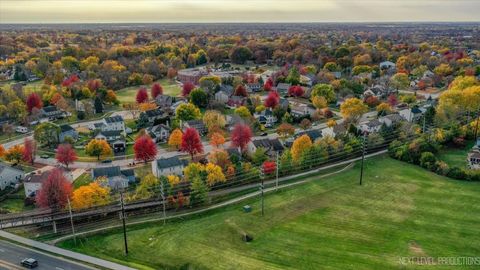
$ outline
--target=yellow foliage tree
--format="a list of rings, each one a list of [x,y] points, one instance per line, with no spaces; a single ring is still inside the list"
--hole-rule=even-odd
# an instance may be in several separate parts
[[[328,103],[324,96],[315,96],[313,97],[312,98],[312,104],[313,104],[315,108],[320,109],[326,108],[328,105]]]
[[[212,186],[216,184],[217,183],[226,182],[226,178],[222,171],[221,167],[212,163],[208,163],[205,168],[207,173],[207,184],[210,186]]]
[[[357,98],[348,98],[350,99],[346,99],[344,103],[342,103],[340,107],[340,111],[343,117],[346,121],[350,121],[354,123],[356,123],[361,117],[364,113],[368,112],[368,106],[363,103],[363,101]]]
[[[390,106],[391,105],[385,102],[380,103],[376,108],[376,111],[381,114],[387,114],[392,112],[392,107]]]
[[[145,176],[141,181],[139,186],[137,187],[135,192],[134,199],[147,199],[153,197],[155,194],[155,188],[160,184],[159,179],[152,174],[150,173]]]
[[[181,181],[180,177],[176,175],[169,175],[168,174],[167,179],[171,187],[173,187],[179,184]]]
[[[327,126],[331,128],[337,125],[337,122],[335,120],[331,119],[327,121]]]
[[[144,112],[150,110],[156,109],[157,107],[157,105],[153,103],[150,103],[147,102],[139,104],[139,107],[140,111]]]
[[[182,142],[182,140],[183,134],[181,130],[177,128],[171,134],[168,141],[168,145],[177,149],[179,148]]]
[[[300,159],[305,150],[306,150],[312,147],[312,142],[309,136],[305,134],[299,137],[294,141],[292,146],[291,149],[292,159],[297,163]]]
[[[89,142],[85,148],[86,155],[87,154],[91,156],[96,156],[99,161],[102,155],[103,157],[108,156],[112,154],[112,150],[110,146],[107,141],[98,139],[94,139]]]
[[[212,132],[219,129],[223,129],[226,125],[226,121],[225,116],[218,111],[214,110],[209,110],[207,111],[206,111],[203,117],[203,121],[209,132]]]
[[[109,188],[103,187],[96,182],[93,182],[88,185],[83,186],[75,190],[72,195],[72,207],[75,209],[80,209],[93,207],[107,204],[111,201],[110,192]]]

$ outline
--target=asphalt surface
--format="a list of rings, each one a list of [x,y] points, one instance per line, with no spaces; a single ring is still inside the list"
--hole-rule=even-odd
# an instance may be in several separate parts
[[[74,262],[68,260],[63,258],[57,257],[38,251],[24,247],[8,242],[0,240],[0,269],[2,270],[6,269],[11,270],[24,269],[28,269],[21,266],[20,263],[24,258],[35,258],[38,262],[38,267],[34,269],[43,270],[41,269],[50,270],[86,270],[97,269]]]

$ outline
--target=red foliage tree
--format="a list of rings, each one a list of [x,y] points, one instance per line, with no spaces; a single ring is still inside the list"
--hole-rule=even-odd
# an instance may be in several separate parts
[[[232,146],[237,147],[238,147],[243,151],[244,151],[246,146],[250,142],[252,137],[252,133],[251,129],[248,125],[242,124],[237,124],[234,128],[231,135]]]
[[[300,97],[304,95],[304,91],[302,87],[297,85],[293,85],[295,86],[291,86],[288,90],[288,94],[291,96]]]
[[[272,174],[276,169],[276,163],[272,161],[265,161],[262,166],[263,171],[265,175]]]
[[[273,80],[270,78],[268,78],[264,85],[264,90],[267,91],[271,91],[273,88]]]
[[[144,103],[148,101],[148,93],[146,89],[142,87],[137,91],[136,98],[137,103]]]
[[[163,87],[158,83],[154,83],[151,88],[151,95],[154,100],[158,95],[163,95]]]
[[[378,98],[374,96],[370,96],[366,97],[364,101],[368,106],[372,108],[375,107],[380,104],[380,102]]]
[[[37,93],[34,92],[29,95],[28,96],[26,102],[27,109],[29,113],[31,113],[33,108],[41,109],[43,107],[43,103],[40,97]]]
[[[67,87],[69,87],[76,82],[80,81],[79,80],[79,77],[76,75],[75,74],[71,75],[69,78],[65,79],[62,83],[62,86]]]
[[[155,143],[149,135],[143,135],[136,139],[133,149],[134,149],[135,157],[136,160],[143,160],[146,164],[148,160],[151,160],[155,158],[157,154],[157,148]]]
[[[387,99],[389,104],[391,107],[395,107],[398,103],[398,100],[396,95],[395,94],[391,94],[387,97],[389,98]]]
[[[199,135],[197,130],[194,128],[187,128],[183,134],[182,139],[182,141],[180,149],[182,152],[185,152],[190,154],[193,161],[193,156],[198,153],[203,153],[203,146]]]
[[[189,96],[190,92],[195,88],[195,85],[194,84],[190,82],[187,82],[183,84],[182,89],[182,95],[185,96]]]
[[[267,97],[264,102],[264,106],[268,108],[274,108],[279,104],[280,98],[278,92],[274,91],[270,91]]]
[[[94,92],[98,90],[102,85],[101,81],[99,79],[95,79],[93,80],[89,80],[87,84],[88,89],[92,92]]]
[[[29,138],[25,138],[24,140],[23,155],[23,161],[30,163],[33,165],[35,159],[37,146],[35,141]]]
[[[59,210],[65,208],[68,199],[71,195],[72,191],[72,186],[70,182],[65,177],[60,169],[54,169],[49,172],[47,177],[43,182],[41,188],[36,195],[36,202],[37,206],[42,207],[47,207],[53,210]]]
[[[234,93],[235,96],[240,96],[247,97],[248,95],[247,91],[245,87],[245,86],[240,84],[240,85],[237,86]]]
[[[61,144],[57,147],[56,154],[56,159],[58,162],[63,164],[68,168],[70,164],[74,163],[78,158],[76,153],[71,144]]]

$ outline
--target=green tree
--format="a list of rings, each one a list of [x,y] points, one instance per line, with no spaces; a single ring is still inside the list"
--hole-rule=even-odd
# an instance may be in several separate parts
[[[191,186],[190,201],[190,206],[195,206],[200,205],[206,202],[207,196],[209,191],[208,186],[204,183],[200,177],[195,177],[192,182]]]
[[[248,60],[252,58],[253,54],[249,48],[244,46],[240,46],[236,47],[231,51],[230,56],[231,61],[236,64],[243,64]]]
[[[296,85],[300,84],[300,74],[298,68],[294,66],[289,71],[289,73],[285,81],[288,83],[293,84],[291,85]]]
[[[311,94],[311,98],[318,96],[324,97],[327,101],[329,103],[335,102],[336,98],[335,92],[333,86],[329,84],[316,84],[312,89]]]
[[[176,112],[177,118],[183,121],[193,120],[202,118],[201,117],[201,113],[198,107],[191,103],[186,103],[179,105],[176,110]]]
[[[208,98],[207,94],[203,90],[199,88],[192,91],[191,90],[190,96],[190,100],[193,104],[197,106],[197,107],[204,108],[206,107],[208,102]]]

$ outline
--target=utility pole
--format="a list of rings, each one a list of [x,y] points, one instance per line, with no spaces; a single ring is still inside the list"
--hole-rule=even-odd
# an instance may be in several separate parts
[[[359,185],[362,185],[363,176],[364,164],[365,155],[366,143],[366,132],[363,133],[362,151],[361,169],[360,176]]]
[[[425,133],[426,123],[426,113],[424,113],[423,118],[423,124],[422,133]]]
[[[76,236],[74,226],[72,212],[70,200],[71,199],[67,198],[68,205],[70,218],[71,225],[73,238],[74,238],[74,243],[76,247]]]
[[[160,178],[160,189],[162,201],[163,213],[163,223],[165,226],[166,222],[166,206],[164,190],[164,183]]]
[[[123,226],[124,240],[125,250],[125,254],[128,255],[128,251],[127,236],[126,232],[125,215],[124,202],[123,195],[123,191],[121,191],[120,194],[121,206],[121,210]]]
[[[276,155],[276,190],[278,190],[278,186],[279,182],[278,184],[279,176],[279,155],[277,150]]]

